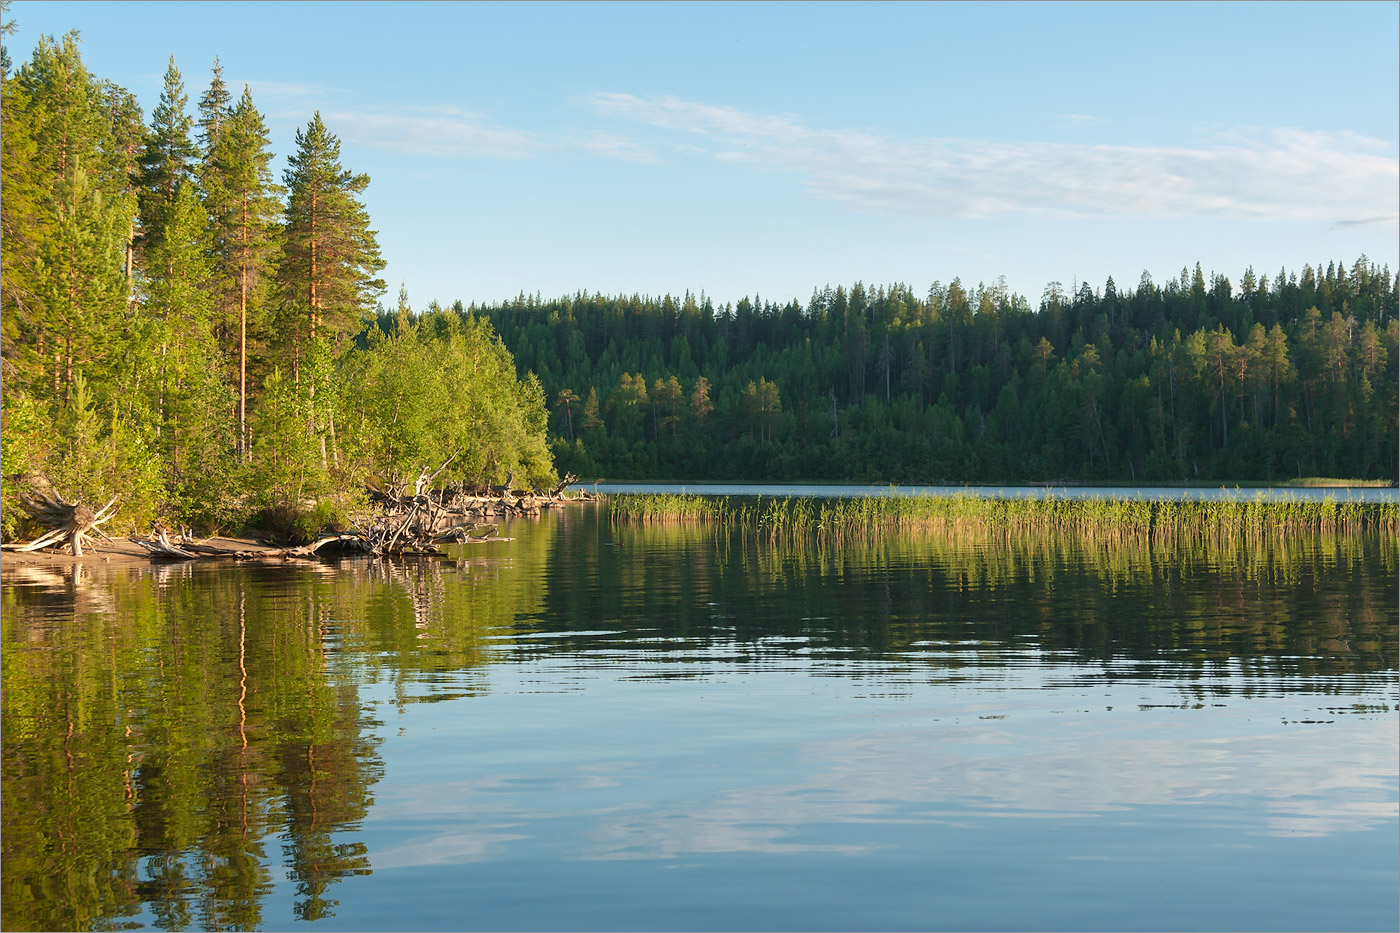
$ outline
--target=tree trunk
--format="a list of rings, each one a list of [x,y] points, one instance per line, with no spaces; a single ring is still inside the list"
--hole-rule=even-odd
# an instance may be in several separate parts
[[[248,282],[248,237],[247,198],[246,192],[242,200],[242,221],[241,230],[242,248],[240,269],[239,367],[238,441],[237,448],[240,459],[245,462],[248,460],[248,450],[246,418],[247,306]]]

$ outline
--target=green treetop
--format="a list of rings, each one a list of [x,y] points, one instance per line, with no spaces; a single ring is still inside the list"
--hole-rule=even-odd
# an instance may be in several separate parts
[[[215,329],[232,382],[238,386],[238,448],[247,454],[247,405],[250,333],[260,329],[267,281],[274,255],[277,224],[281,212],[280,189],[274,182],[269,163],[273,157],[265,124],[245,85],[241,98],[229,113],[221,132],[211,136],[212,144],[202,171],[206,208],[210,214],[215,301]]]
[[[191,139],[193,121],[186,110],[188,102],[181,77],[172,55],[165,77],[163,92],[153,113],[145,147],[138,160],[140,211],[142,227],[141,244],[146,250],[158,245],[170,221],[170,215],[180,183],[192,177],[199,151]]]
[[[359,198],[369,184],[368,175],[349,172],[340,163],[340,140],[327,130],[318,111],[304,130],[296,133],[296,149],[284,174],[288,197],[278,277],[279,298],[285,317],[283,332],[290,343],[293,376],[308,348],[319,341],[340,339],[352,332],[386,286],[375,274],[384,266],[366,208]]]

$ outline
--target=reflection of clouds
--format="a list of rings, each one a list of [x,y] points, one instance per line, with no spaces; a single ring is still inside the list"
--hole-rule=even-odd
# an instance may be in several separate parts
[[[971,814],[1098,813],[1134,807],[1250,801],[1249,810],[1264,812],[1260,832],[1316,835],[1371,829],[1396,818],[1398,810],[1392,786],[1399,743],[1393,730],[1334,724],[1321,729],[1214,738],[1105,739],[1095,736],[1027,754],[998,757],[966,754],[963,736],[954,747],[929,734],[895,737],[895,745],[917,746],[900,755],[885,741],[872,753],[866,741],[830,743],[819,752],[832,767],[805,783],[823,788],[832,802],[823,819],[849,819],[866,800],[885,800],[887,811],[909,805],[963,801]]]
[[[687,819],[688,814],[672,813],[629,822],[604,822],[599,827],[592,845],[579,855],[588,860],[666,859],[692,855],[745,853],[758,854],[791,854],[819,852],[856,855],[873,851],[873,845],[821,844],[789,840],[801,826],[796,823],[785,824],[773,814],[764,814],[761,821],[750,811],[741,807],[720,808],[703,815],[701,819]]]
[[[395,819],[431,820],[438,835],[376,855],[376,866],[492,859],[519,840],[549,841],[567,857],[595,860],[662,859],[730,853],[860,855],[877,851],[886,835],[875,830],[831,832],[839,824],[974,828],[996,820],[1005,834],[1008,821],[1090,818],[1110,814],[1119,823],[1137,808],[1175,808],[1182,818],[1233,826],[1243,835],[1318,836],[1382,828],[1396,819],[1395,768],[1400,742],[1384,722],[1365,721],[1229,736],[1183,735],[1193,724],[1147,724],[1157,734],[1142,738],[1143,714],[1126,713],[1049,726],[1032,716],[968,723],[964,707],[940,724],[869,731],[837,740],[792,744],[778,750],[782,770],[777,777],[744,787],[714,785],[731,778],[710,776],[692,786],[665,749],[657,761],[606,761],[572,769],[553,766],[543,773],[492,774],[478,780],[416,786],[394,803]],[[766,747],[737,755],[728,765],[740,781],[751,778],[753,765],[742,754],[773,755]]]
[[[651,858],[719,852],[871,851],[873,846],[822,846],[783,841],[807,826],[836,823],[940,824],[967,827],[987,818],[1054,819],[1157,806],[1182,806],[1249,801],[1246,812],[1264,812],[1255,831],[1273,835],[1322,835],[1379,828],[1397,817],[1397,807],[1392,788],[1397,745],[1393,731],[1331,726],[1348,731],[1340,741],[1335,731],[1318,730],[1314,743],[1303,733],[1184,740],[1088,741],[1026,754],[995,757],[967,753],[966,748],[1004,742],[980,729],[950,737],[931,733],[885,733],[811,746],[806,751],[824,764],[823,771],[795,784],[730,791],[710,806],[678,808],[601,820],[587,858]],[[1334,760],[1336,748],[1347,748],[1347,760]]]
[[[456,832],[441,833],[402,845],[383,848],[373,853],[373,865],[378,870],[429,865],[484,861],[498,856],[506,843],[530,838],[527,834],[492,832]]]

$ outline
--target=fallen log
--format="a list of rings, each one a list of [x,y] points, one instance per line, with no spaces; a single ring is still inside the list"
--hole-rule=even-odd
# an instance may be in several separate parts
[[[133,536],[129,539],[147,551],[153,558],[188,560],[213,559],[226,559],[239,561],[258,560],[313,559],[324,549],[336,549],[385,557],[362,535],[345,533],[326,535],[307,545],[255,550],[234,550],[210,547],[196,542],[182,541],[178,544],[170,540],[167,532],[161,530],[145,538]],[[446,556],[435,548],[423,548],[416,544],[400,549],[399,554]]]

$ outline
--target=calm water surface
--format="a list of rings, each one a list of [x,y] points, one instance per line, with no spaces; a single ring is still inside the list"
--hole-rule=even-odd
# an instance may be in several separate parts
[[[1400,781],[1395,536],[1293,538],[1260,549],[1205,544],[1157,550],[1064,538],[893,536],[853,547],[773,547],[707,529],[612,527],[605,506],[584,506],[509,526],[513,541],[464,547],[449,561],[270,566],[180,565],[117,571],[7,569],[3,583],[4,929],[1055,929],[1392,930],[1400,926]]]

